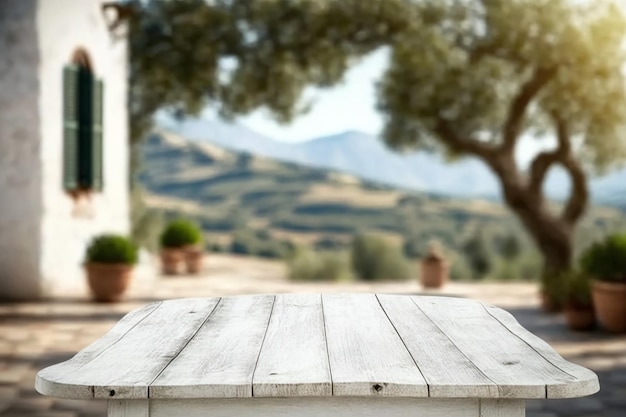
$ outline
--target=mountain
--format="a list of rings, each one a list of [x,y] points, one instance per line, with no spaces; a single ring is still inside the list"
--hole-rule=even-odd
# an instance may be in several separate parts
[[[242,125],[203,119],[190,119],[180,123],[167,125],[169,129],[194,141],[211,143],[234,150],[314,167],[326,168],[352,174],[365,179],[387,184],[400,188],[461,197],[482,197],[499,199],[500,191],[496,178],[482,162],[474,158],[466,158],[453,163],[446,162],[439,155],[422,152],[399,154],[387,148],[379,138],[362,132],[349,131],[296,143],[280,142],[262,135]],[[591,181],[592,196],[597,204],[626,205],[626,170],[622,170]],[[569,180],[565,172],[557,168],[550,171],[545,188],[551,198],[562,199],[569,191]]]
[[[376,233],[396,245],[402,244],[408,255],[423,256],[431,239],[440,240],[449,250],[460,253],[467,238],[479,230],[486,236],[491,236],[495,246],[498,237],[516,235],[532,261],[531,245],[520,224],[503,205],[493,200],[443,196],[404,190],[361,179],[355,176],[326,169],[305,166],[227,149],[213,143],[193,141],[171,132],[161,130],[153,133],[141,145],[143,160],[138,178],[144,189],[144,200],[151,213],[170,219],[182,216],[192,219],[202,226],[211,250],[222,250],[268,257],[281,257],[290,251],[294,244],[329,250],[344,248],[357,232]],[[577,234],[578,246],[612,231],[626,230],[626,219],[617,209],[595,206],[585,215]],[[156,247],[158,234],[149,225],[150,247]]]

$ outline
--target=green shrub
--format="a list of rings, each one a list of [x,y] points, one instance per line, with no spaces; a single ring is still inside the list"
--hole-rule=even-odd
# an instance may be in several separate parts
[[[484,278],[493,270],[493,260],[485,238],[481,233],[477,233],[464,243],[462,249],[473,272],[473,277],[476,281]]]
[[[351,253],[351,263],[353,271],[357,278],[366,281],[391,280],[399,280],[408,279],[411,275],[410,265],[399,249],[390,245],[383,239],[379,237],[371,235],[357,235],[352,242]]]
[[[160,242],[161,240],[161,246],[165,248],[178,248],[190,245],[198,244],[202,242],[202,232],[195,224],[187,220],[175,220],[169,223],[161,235]]]
[[[351,277],[349,258],[346,252],[316,252],[306,249],[298,249],[294,254],[287,262],[289,279],[296,281],[342,281],[349,280]]]
[[[585,250],[582,255],[580,261],[581,270],[590,277],[601,280],[608,281],[622,282],[626,281],[626,235],[612,235],[607,237],[604,241],[595,243]]]
[[[592,305],[591,286],[589,277],[580,271],[577,271],[569,271],[565,273],[566,279],[565,286],[564,303],[573,307],[586,307]]]
[[[332,251],[345,249],[347,245],[346,243],[338,239],[328,236],[323,236],[315,241],[313,245],[314,249],[318,251]]]
[[[123,236],[111,234],[104,234],[93,238],[87,249],[86,258],[86,263],[100,263],[115,264],[120,263],[132,265],[136,264],[138,259],[138,250],[135,244],[129,239]]]

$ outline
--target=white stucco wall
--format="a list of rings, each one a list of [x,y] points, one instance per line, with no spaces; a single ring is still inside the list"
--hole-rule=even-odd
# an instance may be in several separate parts
[[[0,299],[35,298],[39,293],[39,272],[41,221],[41,178],[39,128],[40,122],[38,109],[39,91],[38,67],[39,57],[36,27],[36,0],[0,0]]]
[[[128,160],[128,145],[126,91],[127,67],[126,42],[112,39],[106,27],[101,10],[102,0],[0,0],[0,299],[34,299],[49,293],[60,293],[63,289],[85,286],[81,265],[87,243],[96,234],[106,232],[129,233]],[[81,209],[63,189],[62,75],[63,67],[70,62],[74,50],[80,46],[88,51],[96,75],[104,80],[104,187],[102,193],[94,194],[90,205]]]
[[[84,280],[81,265],[87,243],[94,235],[105,232],[128,233],[129,227],[128,166],[127,73],[127,50],[125,41],[113,39],[106,26],[101,9],[102,0],[40,0],[37,16],[40,57],[39,73],[41,90],[39,103],[41,126],[41,152],[43,208],[41,227],[41,272],[45,292],[65,287],[83,286]],[[69,63],[75,48],[83,47],[89,53],[95,74],[104,81],[104,135],[103,139],[104,165],[104,185],[102,193],[94,194],[86,213],[77,213],[76,203],[62,190],[62,160],[62,67]]]

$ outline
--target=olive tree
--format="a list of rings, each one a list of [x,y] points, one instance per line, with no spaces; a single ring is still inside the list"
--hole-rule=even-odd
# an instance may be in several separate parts
[[[216,107],[224,118],[233,118],[264,107],[280,122],[289,122],[309,109],[303,95],[307,87],[329,88],[340,84],[347,70],[365,56],[381,48],[388,48],[391,61],[377,84],[379,109],[386,122],[381,136],[389,146],[400,151],[424,149],[455,158],[469,156],[481,159],[498,178],[505,203],[518,217],[542,253],[547,271],[561,271],[572,262],[574,229],[589,204],[588,177],[613,167],[626,157],[626,92],[624,71],[626,20],[618,2],[609,0],[217,0],[151,1],[132,2],[137,11],[131,20],[131,109],[134,122],[141,126],[158,109],[168,109],[177,114],[195,114],[206,106]],[[558,213],[551,211],[543,187],[548,172],[557,165],[563,168],[571,180],[571,190]],[[522,137],[553,135],[555,147],[538,153],[528,166],[520,166],[514,155]]]

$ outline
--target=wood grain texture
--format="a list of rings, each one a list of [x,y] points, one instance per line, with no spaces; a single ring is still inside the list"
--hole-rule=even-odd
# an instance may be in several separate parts
[[[322,299],[334,396],[401,396],[428,397],[428,388],[425,380],[410,354],[382,309],[375,295],[367,294],[356,296],[340,294],[323,294]]]
[[[214,313],[185,348],[150,386],[150,398],[201,398],[246,397],[252,396],[252,381],[254,371],[268,325],[274,301],[274,296],[242,296],[223,298]]]
[[[480,417],[525,417],[525,400],[495,399],[482,399],[480,402]]]
[[[556,367],[574,377],[576,380],[568,382],[552,381],[546,383],[547,393],[547,398],[570,398],[586,396],[598,392],[600,388],[598,376],[595,373],[588,369],[568,361],[563,358],[550,346],[544,341],[521,326],[511,314],[499,308],[484,303],[484,307],[488,313],[503,325],[513,334],[521,339],[540,355]]]
[[[107,409],[108,407],[107,417],[149,417],[149,400],[109,400]]]
[[[442,330],[463,354],[484,374],[498,385],[499,392],[498,398],[546,398],[546,384],[566,384],[574,382],[575,378],[556,367],[539,355],[525,342],[510,332],[487,312],[480,302],[449,297],[411,297],[417,306]]]
[[[86,399],[93,397],[93,384],[78,381],[74,376],[80,373],[80,369],[118,342],[130,331],[158,308],[163,302],[155,302],[130,312],[121,319],[109,332],[82,350],[69,360],[41,370],[36,376],[35,387],[39,393],[60,398]]]
[[[55,382],[62,385],[83,385],[93,387],[93,398],[119,399],[134,398],[148,398],[148,386],[180,351],[214,309],[220,299],[214,298],[199,299],[172,300],[164,302],[136,326],[130,329],[118,342],[103,350],[89,361],[77,367],[75,362],[70,361],[67,371],[62,365],[54,372]]]
[[[321,295],[279,295],[276,300],[269,325],[253,378],[253,397],[325,396],[332,396],[332,389],[321,299]]]
[[[431,399],[409,398],[361,397],[304,397],[302,398],[259,398],[225,399],[158,400],[150,400],[150,417],[172,417],[176,416],[197,417],[350,417],[479,417],[479,399]]]
[[[425,378],[429,388],[429,397],[452,397],[483,398],[497,397],[499,394],[497,385],[483,374],[458,348],[441,329],[437,327],[409,297],[390,295],[377,295],[379,301]]]
[[[149,399],[277,397],[285,398],[384,397],[478,398],[484,399],[567,398],[592,394],[599,389],[597,376],[591,371],[566,361],[546,343],[526,330],[508,312],[476,301],[449,297],[430,297],[363,294],[327,294],[323,295],[264,295],[173,300],[152,304],[128,314],[104,336],[67,361],[39,371],[35,388],[42,394],[64,398]]]

